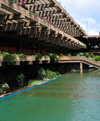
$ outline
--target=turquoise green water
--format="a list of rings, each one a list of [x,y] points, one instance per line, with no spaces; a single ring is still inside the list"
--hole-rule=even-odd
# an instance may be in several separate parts
[[[96,70],[84,70],[83,72],[81,71],[76,72],[63,77],[48,83],[44,84],[40,86],[27,91],[11,97],[4,100],[0,101],[0,121],[100,121],[100,71]]]

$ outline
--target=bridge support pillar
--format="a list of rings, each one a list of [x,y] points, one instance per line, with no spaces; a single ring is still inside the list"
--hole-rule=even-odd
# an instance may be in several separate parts
[[[84,69],[83,68],[83,65],[81,60],[80,62],[80,70]]]

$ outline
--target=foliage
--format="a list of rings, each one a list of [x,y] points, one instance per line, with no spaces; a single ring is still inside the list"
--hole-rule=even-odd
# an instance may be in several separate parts
[[[86,48],[86,44],[84,44],[84,48]]]
[[[38,76],[39,80],[29,80],[28,85],[29,86],[34,85],[34,84],[42,82],[44,78],[50,79],[59,77],[60,76],[62,75],[58,72],[49,71],[51,70],[47,69],[46,71],[42,68],[41,67],[38,71]]]
[[[76,56],[80,56],[80,54],[76,54]]]
[[[29,10],[29,13],[33,13],[34,11],[33,10]]]
[[[100,56],[95,56],[94,60],[96,61],[100,61]]]
[[[8,64],[9,65],[14,64],[15,60],[15,58],[12,54],[5,52],[1,53],[3,54],[3,62]]]
[[[15,0],[10,0],[10,3],[15,3],[17,1]]]
[[[3,90],[0,86],[0,95],[3,94]]]
[[[48,53],[45,55],[48,55],[50,57],[54,54],[52,53]]]
[[[46,78],[50,79],[55,78],[60,76],[62,75],[58,72],[54,72],[48,69],[46,71]]]
[[[80,56],[84,56],[84,53],[79,53]]]
[[[94,60],[97,61],[99,61],[99,57],[97,56],[95,56]]]
[[[41,67],[38,71],[38,78],[43,80],[46,76],[46,73],[44,69],[42,68]]]
[[[60,57],[66,57],[66,55],[60,55]]]
[[[2,55],[2,52],[0,50],[0,55]]]
[[[55,77],[54,75],[55,75],[53,72],[48,69],[46,71],[46,78],[51,79]]]
[[[84,56],[84,53],[79,53],[77,54],[75,55],[77,56]]]
[[[20,88],[24,87],[23,86],[25,76],[22,74],[18,76],[17,76],[16,80],[18,81],[19,85]]]
[[[19,54],[13,53],[14,56],[19,56]]]
[[[91,58],[91,60],[95,60],[95,58]]]
[[[67,56],[71,57],[71,54],[67,54]]]
[[[51,61],[59,61],[60,56],[59,58],[59,56],[55,54],[51,54],[50,57]]]
[[[85,57],[89,58],[89,53],[85,53]]]
[[[21,59],[25,59],[26,57],[26,55],[22,53],[20,54],[18,54]]]
[[[44,57],[49,57],[49,55],[44,55]]]
[[[98,56],[99,62],[100,60],[100,56]]]
[[[54,72],[48,69],[46,71],[42,68],[41,67],[38,71],[38,79],[40,80],[29,80],[28,85],[29,86],[33,85],[37,83],[39,83],[43,81],[43,79],[47,78],[48,79],[56,78],[62,75],[58,72]]]
[[[71,69],[71,72],[74,72],[74,69]]]
[[[60,76],[62,75],[58,72],[54,72],[48,69],[46,71],[42,68],[41,67],[38,71],[38,78],[43,80],[45,78],[50,79],[55,78]]]
[[[35,58],[38,62],[41,58],[42,60],[42,55],[39,53],[35,53]]]
[[[29,80],[28,85],[29,86],[39,83],[40,83],[44,80]]]
[[[0,90],[0,94],[5,94],[10,88],[8,84],[7,83],[3,83],[2,85],[1,83]]]
[[[92,54],[91,52],[90,57],[93,58],[94,56],[93,52]]]

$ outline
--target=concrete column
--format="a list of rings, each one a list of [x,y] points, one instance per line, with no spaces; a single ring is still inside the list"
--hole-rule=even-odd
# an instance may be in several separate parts
[[[83,68],[82,61],[80,61],[80,70],[84,69]]]

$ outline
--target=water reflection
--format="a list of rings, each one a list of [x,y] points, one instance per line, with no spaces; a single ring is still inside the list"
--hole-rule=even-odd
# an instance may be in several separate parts
[[[83,74],[83,70],[80,70],[80,73]]]
[[[81,68],[80,73],[82,77],[83,74],[83,70]]]

